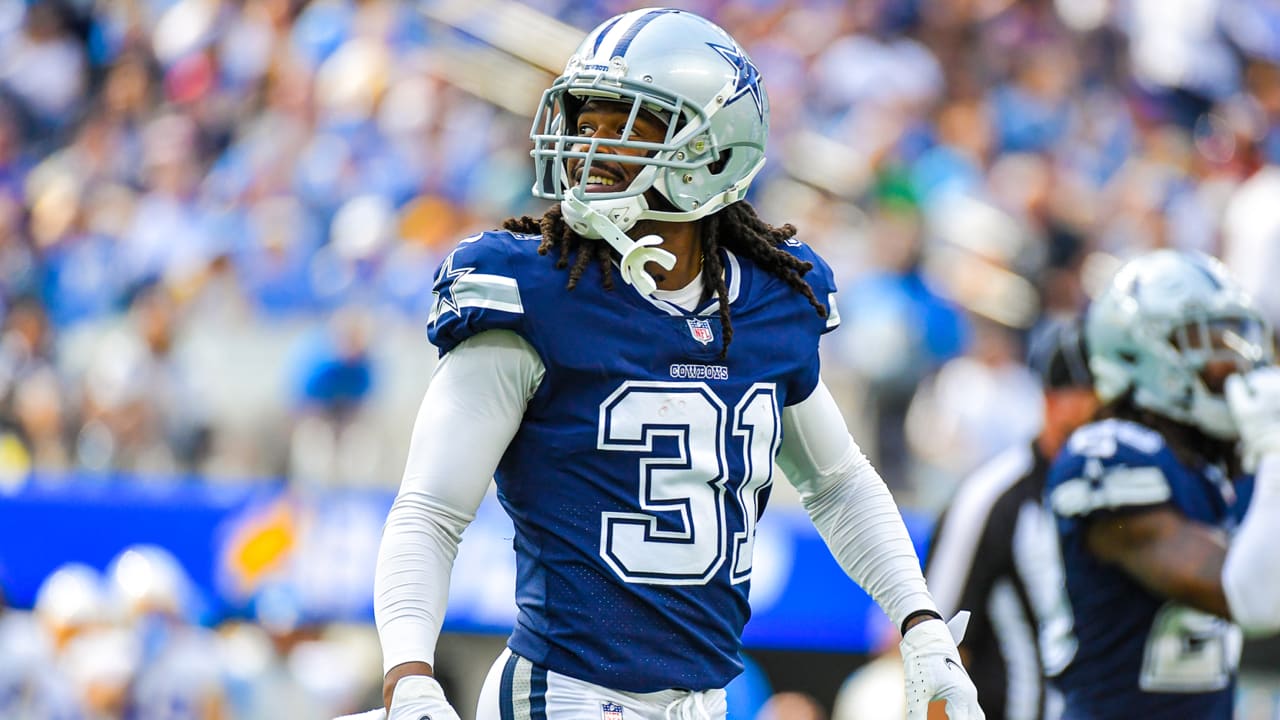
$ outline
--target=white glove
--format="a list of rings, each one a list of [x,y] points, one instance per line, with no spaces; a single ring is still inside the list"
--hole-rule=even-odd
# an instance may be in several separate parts
[[[1227,378],[1225,386],[1226,399],[1240,434],[1241,457],[1246,471],[1256,472],[1262,457],[1269,454],[1280,454],[1280,367],[1265,366],[1246,373],[1233,375]]]
[[[334,720],[460,720],[458,714],[448,702],[439,683],[433,677],[422,675],[408,675],[396,682],[389,712],[380,708],[353,715],[343,716]]]
[[[969,618],[968,611],[960,611],[948,624],[934,618],[910,627],[900,644],[904,668],[908,720],[926,720],[929,701],[945,700],[947,716],[952,720],[984,720],[985,716],[978,702],[976,689],[964,668],[956,646],[963,637]]]

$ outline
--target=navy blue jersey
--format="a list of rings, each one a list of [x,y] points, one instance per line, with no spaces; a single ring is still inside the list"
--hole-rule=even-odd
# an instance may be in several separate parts
[[[1067,603],[1072,614],[1074,657],[1056,680],[1067,701],[1066,719],[1149,718],[1229,720],[1241,642],[1240,630],[1229,622],[1152,594],[1117,565],[1103,564],[1086,548],[1085,529],[1090,518],[1107,513],[1122,513],[1163,506],[1172,507],[1192,520],[1230,532],[1243,513],[1235,488],[1213,465],[1194,469],[1179,461],[1157,432],[1138,424],[1117,419],[1088,424],[1075,432],[1051,470],[1045,494],[1057,520],[1066,577]]]
[[[509,645],[515,653],[556,672],[617,689],[640,692],[671,688],[699,690],[722,687],[741,671],[740,636],[749,615],[748,594],[755,524],[767,501],[775,457],[781,441],[781,409],[805,399],[819,383],[818,337],[836,325],[836,317],[820,318],[802,294],[733,253],[722,252],[734,333],[727,357],[720,359],[723,330],[714,298],[692,313],[640,294],[615,276],[613,291],[603,289],[600,267],[591,264],[573,291],[566,289],[567,273],[537,251],[539,236],[494,232],[467,239],[442,264],[435,286],[437,299],[428,334],[443,354],[473,334],[494,328],[515,331],[537,351],[546,373],[495,473],[499,498],[515,526],[518,617]],[[829,268],[805,245],[791,240],[784,249],[816,266],[805,276],[818,297],[831,309],[834,286]]]

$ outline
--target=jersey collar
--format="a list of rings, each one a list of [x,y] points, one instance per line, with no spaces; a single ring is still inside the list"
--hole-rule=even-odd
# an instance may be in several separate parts
[[[728,299],[730,306],[738,299],[741,289],[741,265],[736,255],[727,249],[721,248],[720,253],[723,270],[723,276],[728,293]],[[676,317],[684,317],[690,315],[689,311],[665,300],[648,295],[642,295],[629,287],[630,291],[634,292],[650,304],[666,314]],[[713,315],[718,312],[719,305],[717,297],[713,296],[700,305],[694,315],[703,316]]]

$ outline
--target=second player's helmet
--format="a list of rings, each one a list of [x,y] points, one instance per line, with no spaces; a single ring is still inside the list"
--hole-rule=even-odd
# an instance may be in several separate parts
[[[570,227],[583,236],[599,237],[565,199],[572,192],[624,232],[641,219],[686,221],[698,219],[743,198],[752,179],[763,165],[769,113],[768,99],[756,67],[735,40],[719,27],[695,14],[672,9],[641,9],[613,17],[589,33],[568,62],[563,73],[544,94],[531,131],[536,177],[533,193],[539,197],[561,201]],[[575,120],[579,107],[590,98],[603,98],[631,105],[630,120],[619,140],[578,136]],[[643,167],[629,187],[586,195],[585,185],[591,163],[602,148],[628,148],[642,151],[638,156],[609,154],[609,162],[637,163]],[[640,142],[629,137],[638,112],[643,108],[669,123],[662,142]],[[574,157],[587,163],[579,181],[568,176],[564,162]],[[643,194],[653,187],[672,207],[651,209]]]
[[[1134,258],[1121,268],[1103,294],[1091,306],[1086,319],[1086,337],[1096,392],[1105,404],[1131,391],[1135,405],[1196,428],[1214,437],[1231,440],[1238,434],[1221,390],[1208,388],[1201,373],[1211,361],[1226,360],[1243,370],[1273,360],[1272,332],[1247,295],[1216,259],[1199,253],[1159,250]]]

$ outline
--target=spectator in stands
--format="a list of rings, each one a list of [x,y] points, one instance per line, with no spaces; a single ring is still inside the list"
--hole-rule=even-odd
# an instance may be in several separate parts
[[[370,469],[377,466],[377,444],[365,413],[374,389],[376,370],[370,347],[370,317],[353,309],[335,314],[325,332],[306,339],[295,367],[295,379],[298,385],[295,403],[297,417],[290,442],[290,478],[299,483],[329,485],[367,482]]]
[[[836,339],[840,359],[865,382],[875,430],[874,452],[869,453],[884,470],[884,476],[898,491],[907,489],[904,484],[911,477],[905,428],[908,406],[919,383],[948,360],[962,352],[968,339],[968,321],[954,304],[937,293],[926,279],[921,263],[924,250],[920,214],[912,205],[889,198],[877,205],[872,218],[872,244],[878,268],[860,278],[841,297],[841,315],[847,326]]]
[[[160,283],[146,283],[135,290],[126,322],[109,333],[97,345],[97,353],[83,377],[82,423],[77,440],[77,463],[89,470],[121,469],[167,476],[197,469],[208,451],[210,431],[206,417],[208,400],[202,396],[202,387],[190,373],[178,351],[179,310],[169,289]]]
[[[126,703],[132,715],[140,718],[161,717],[178,711],[191,720],[217,720],[228,717],[223,661],[213,636],[197,624],[201,601],[189,576],[173,554],[157,545],[135,545],[126,548],[113,559],[106,572],[108,594],[126,629],[139,649],[139,663]]]

